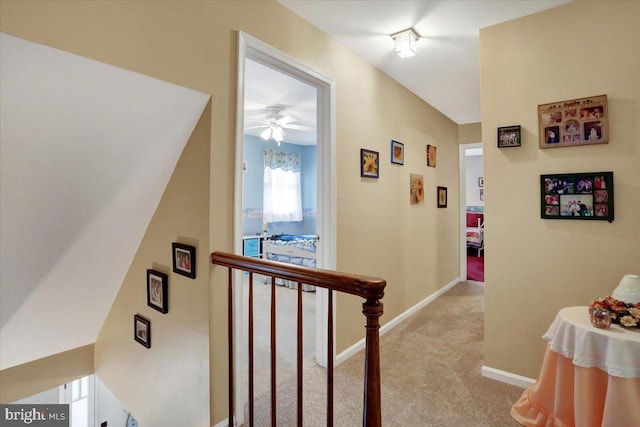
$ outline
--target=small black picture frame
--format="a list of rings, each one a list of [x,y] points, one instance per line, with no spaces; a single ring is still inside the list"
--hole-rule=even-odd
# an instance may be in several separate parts
[[[541,211],[541,219],[596,220],[614,222],[614,181],[613,172],[608,172],[569,173],[540,175]]]
[[[362,148],[360,151],[360,176],[368,178],[379,178],[379,172],[380,168],[379,159],[379,152],[367,149]]]
[[[193,279],[196,279],[196,251],[195,247],[189,245],[173,242],[172,245],[173,272]]]
[[[497,144],[498,148],[517,147],[521,146],[521,125],[511,125],[513,126],[498,127],[497,134]]]
[[[151,348],[151,324],[149,320],[143,317],[138,314],[134,314],[134,339],[142,345],[147,348]]]
[[[149,269],[147,271],[147,305],[165,314],[168,312],[168,276],[165,274],[155,270]]]
[[[438,186],[437,189],[437,208],[446,208],[447,206],[447,187]]]

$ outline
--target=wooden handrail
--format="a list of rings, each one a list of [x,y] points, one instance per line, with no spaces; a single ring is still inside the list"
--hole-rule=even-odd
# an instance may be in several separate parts
[[[211,254],[211,262],[214,264],[270,276],[275,276],[283,279],[307,284],[359,296],[366,299],[373,299],[378,300],[383,298],[386,281],[379,278],[367,276],[350,274],[320,269],[299,266],[238,255],[216,251]]]
[[[299,266],[221,252],[213,252],[210,259],[213,264],[228,267],[229,347],[229,426],[234,424],[233,386],[233,358],[232,270],[237,269],[249,272],[249,350],[249,371],[250,379],[249,388],[250,400],[249,404],[250,424],[253,424],[253,343],[252,339],[253,305],[253,273],[271,277],[271,378],[272,383],[271,412],[272,425],[276,426],[275,363],[275,278],[296,282],[298,287],[298,333],[297,337],[298,355],[298,426],[303,426],[302,409],[302,291],[302,284],[314,285],[328,290],[328,321],[327,412],[327,426],[333,426],[333,313],[332,309],[333,291],[359,296],[365,299],[362,312],[366,319],[363,427],[381,427],[381,400],[379,338],[379,318],[383,312],[383,305],[380,301],[384,295],[386,281],[378,278]]]

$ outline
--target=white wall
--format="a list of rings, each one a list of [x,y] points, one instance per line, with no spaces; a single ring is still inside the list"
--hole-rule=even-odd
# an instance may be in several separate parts
[[[13,402],[15,404],[59,404],[59,387],[55,387],[50,389],[26,398]]]
[[[480,200],[480,189],[485,187],[479,187],[478,178],[484,176],[483,167],[483,155],[475,155],[473,156],[466,156],[466,206],[484,206],[484,201]]]
[[[114,426],[118,427],[125,426],[127,417],[124,406],[106,386],[96,374],[95,376],[95,395],[96,419],[95,425],[98,426],[107,421],[109,427]]]

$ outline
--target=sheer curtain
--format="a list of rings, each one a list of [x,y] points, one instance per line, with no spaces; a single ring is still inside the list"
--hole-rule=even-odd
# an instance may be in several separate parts
[[[300,166],[300,156],[294,153],[280,152],[268,149],[263,151],[264,163],[263,219],[264,223],[284,221],[302,221],[303,217],[302,212]]]

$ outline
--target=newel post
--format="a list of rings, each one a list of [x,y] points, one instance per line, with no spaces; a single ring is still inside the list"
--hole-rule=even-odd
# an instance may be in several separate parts
[[[366,317],[366,339],[364,401],[363,427],[381,427],[381,398],[380,373],[379,319],[383,312],[383,305],[376,296],[368,299],[363,303],[363,313]]]

